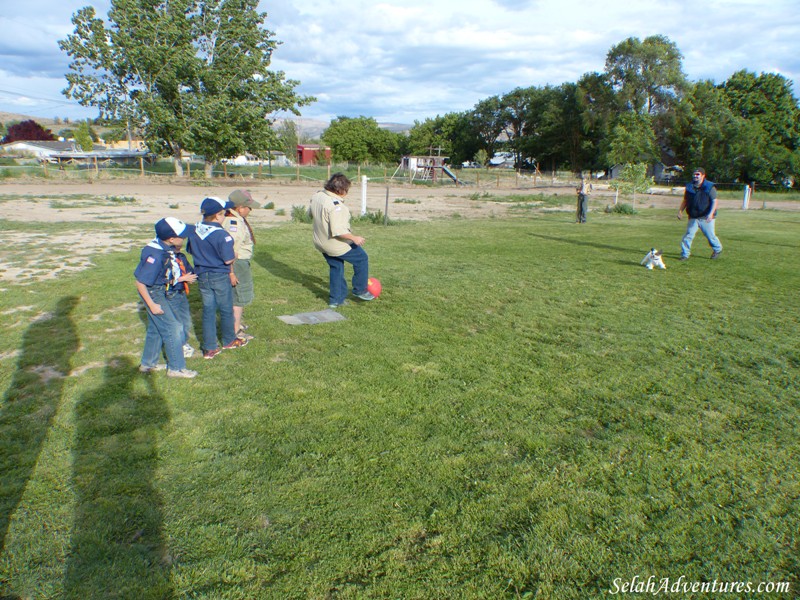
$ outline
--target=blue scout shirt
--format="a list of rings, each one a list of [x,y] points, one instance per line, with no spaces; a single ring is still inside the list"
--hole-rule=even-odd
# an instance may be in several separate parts
[[[229,262],[235,260],[234,243],[232,236],[217,223],[200,222],[196,225],[189,234],[187,251],[193,255],[195,272],[199,274],[210,272],[231,273],[231,268]]]
[[[134,272],[135,279],[148,287],[163,286],[170,288],[174,288],[179,277],[184,273],[189,273],[193,272],[192,268],[184,254],[175,251],[174,247],[158,239],[154,239],[142,250],[139,264]]]

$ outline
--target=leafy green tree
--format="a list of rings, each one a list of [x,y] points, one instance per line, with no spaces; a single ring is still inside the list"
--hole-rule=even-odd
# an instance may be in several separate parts
[[[654,133],[652,127],[652,120],[649,115],[626,112],[620,116],[611,131],[607,161],[609,165],[628,163],[640,163],[651,162],[657,159],[659,155]]]
[[[794,177],[800,173],[800,110],[791,89],[792,83],[781,75],[766,73],[759,75],[742,70],[732,75],[721,87],[734,114],[740,116],[749,122],[753,145],[758,146],[764,163],[760,168],[755,166],[743,169],[739,176],[746,181],[752,179],[767,182],[773,181],[779,182],[785,178]]]
[[[246,152],[261,155],[275,141],[267,117],[275,111],[286,110],[297,113],[299,107],[314,99],[295,94],[297,82],[285,79],[284,73],[269,71],[271,56],[278,43],[263,25],[267,14],[257,12],[258,0],[112,0],[107,26],[90,7],[80,10],[73,18],[75,33],[59,43],[72,60],[65,94],[84,104],[98,107],[103,117],[120,119],[141,127],[151,151],[175,157],[176,172],[182,173],[180,158],[184,149],[205,155],[208,173],[214,161]]]
[[[291,160],[295,159],[297,151],[297,146],[299,142],[296,122],[285,118],[276,128],[277,140],[277,145],[276,149],[282,152]]]
[[[605,70],[625,107],[637,113],[655,114],[666,111],[677,102],[687,83],[686,77],[682,70],[682,56],[675,43],[661,35],[646,37],[643,42],[633,36],[611,48],[606,59]]]
[[[92,151],[94,146],[94,140],[88,122],[82,120],[79,124],[74,133],[75,142],[83,151],[88,152]]]
[[[492,97],[479,101],[470,113],[470,129],[475,132],[475,136],[479,140],[480,148],[484,149],[490,157],[493,157],[498,146],[498,139],[505,128],[507,116],[499,96]]]
[[[754,169],[759,170],[765,166],[758,157],[761,153],[762,140],[746,119],[734,113],[723,91],[712,82],[704,81],[692,86],[676,108],[674,124],[670,131],[669,144],[673,148],[677,162],[691,169],[702,166],[706,171],[710,179],[718,181],[732,181],[740,177],[743,172]]]
[[[340,116],[333,120],[321,136],[324,143],[331,147],[332,156],[335,160],[362,163],[374,162],[379,163],[394,161],[400,158],[400,136],[384,129],[380,128],[374,118],[361,116],[356,118]]]
[[[609,183],[610,187],[624,194],[631,194],[633,199],[632,202],[635,208],[636,196],[637,193],[647,193],[654,184],[653,178],[647,176],[647,163],[629,163],[624,165],[619,175]]]

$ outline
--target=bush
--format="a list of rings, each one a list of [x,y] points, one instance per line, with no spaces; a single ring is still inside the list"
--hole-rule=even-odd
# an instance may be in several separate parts
[[[302,223],[312,223],[312,216],[309,208],[305,206],[301,205],[293,205],[291,211],[291,217],[293,222]]]
[[[623,203],[619,203],[621,204],[608,205],[605,210],[606,213],[617,214],[630,215],[634,215],[638,213],[631,204]]]
[[[384,221],[384,215],[382,211],[379,210],[375,212],[368,212],[363,215],[354,216],[350,219],[352,223],[367,223],[383,225]],[[391,221],[387,221],[387,224],[391,224]]]
[[[271,201],[267,203],[264,206],[265,209],[274,209],[275,207],[275,206],[274,202]]]

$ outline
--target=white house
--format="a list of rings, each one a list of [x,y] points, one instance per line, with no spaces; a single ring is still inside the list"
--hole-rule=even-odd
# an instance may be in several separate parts
[[[41,159],[46,159],[58,154],[62,154],[66,152],[74,152],[78,150],[76,143],[73,141],[16,141],[1,145],[0,148],[5,154],[20,155],[32,155]]]

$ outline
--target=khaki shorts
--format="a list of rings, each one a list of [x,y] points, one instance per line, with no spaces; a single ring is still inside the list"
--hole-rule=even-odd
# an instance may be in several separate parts
[[[242,259],[234,261],[233,270],[238,280],[238,284],[233,289],[233,302],[234,306],[241,307],[249,305],[254,300],[254,284],[249,260]]]

